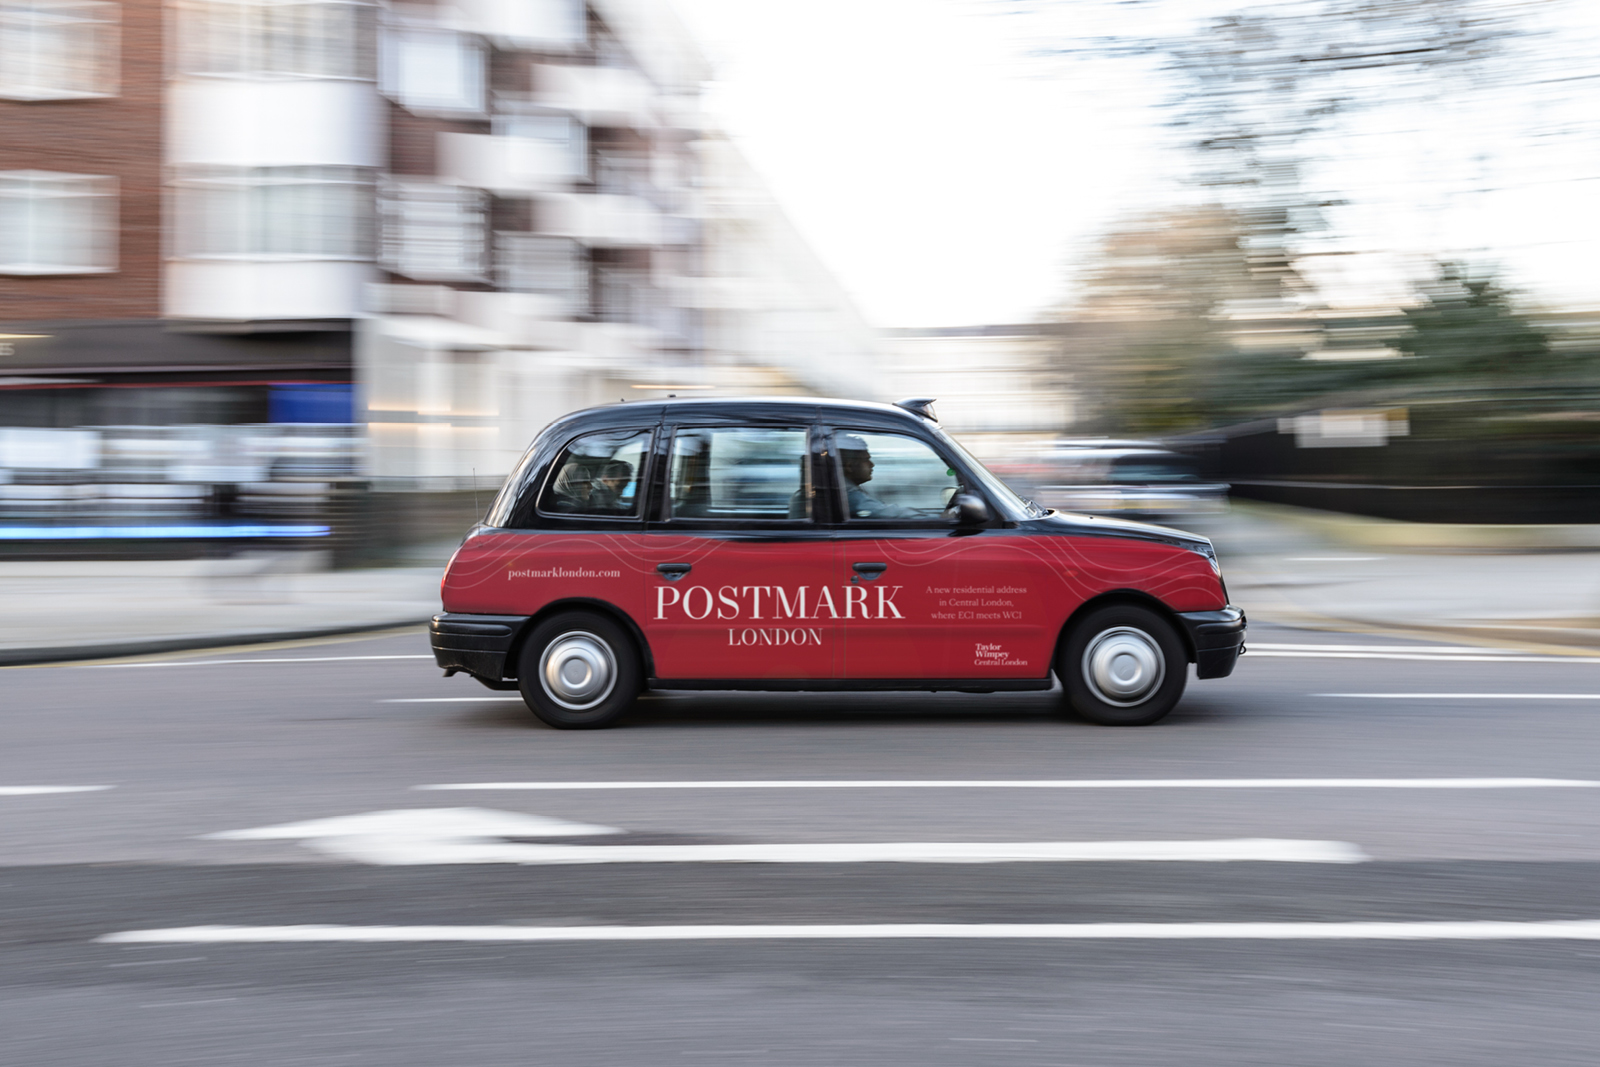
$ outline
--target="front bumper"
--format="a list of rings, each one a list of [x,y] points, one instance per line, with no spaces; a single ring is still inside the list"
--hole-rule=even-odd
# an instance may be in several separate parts
[[[1196,676],[1200,679],[1223,678],[1231,674],[1239,656],[1244,652],[1247,619],[1243,609],[1230,605],[1221,610],[1179,613],[1178,617],[1184,626],[1195,654]]]
[[[451,613],[433,616],[430,625],[430,638],[437,665],[447,670],[467,673],[491,688],[514,688],[516,684],[507,679],[507,660],[517,636],[530,617]]]

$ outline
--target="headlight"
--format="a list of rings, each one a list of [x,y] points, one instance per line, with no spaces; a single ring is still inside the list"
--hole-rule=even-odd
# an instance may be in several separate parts
[[[1221,574],[1219,565],[1213,545],[1209,541],[1187,546],[1193,551],[1205,557],[1208,561],[1214,573],[1220,578]]]

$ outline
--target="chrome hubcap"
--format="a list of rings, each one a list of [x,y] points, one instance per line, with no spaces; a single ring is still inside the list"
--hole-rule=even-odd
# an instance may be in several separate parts
[[[1131,627],[1116,627],[1105,631],[1096,636],[1084,652],[1083,669],[1085,679],[1094,694],[1107,703],[1119,706],[1131,706],[1142,702],[1162,684],[1165,672],[1164,657],[1159,645],[1148,633]]]
[[[615,657],[606,642],[594,634],[583,632],[571,632],[559,636],[549,643],[541,656],[540,675],[543,690],[556,703],[570,710],[586,710],[602,702],[610,693],[615,683],[617,673]]]

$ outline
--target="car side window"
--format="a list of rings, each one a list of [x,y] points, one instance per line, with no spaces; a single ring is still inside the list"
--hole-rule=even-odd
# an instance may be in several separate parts
[[[834,445],[845,494],[848,521],[855,522],[935,523],[946,521],[945,512],[962,485],[958,472],[926,442],[898,434],[843,430],[834,434]]]
[[[571,442],[556,461],[538,502],[538,510],[546,514],[609,518],[637,518],[641,511],[644,461],[648,454],[650,435],[648,431],[627,429],[584,435]]]
[[[674,437],[671,451],[668,492],[669,519],[760,520],[810,520],[812,503],[809,434],[806,428],[725,427],[721,428],[680,428]]]

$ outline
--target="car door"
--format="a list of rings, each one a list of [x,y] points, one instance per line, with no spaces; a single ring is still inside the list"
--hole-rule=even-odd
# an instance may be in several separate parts
[[[652,652],[656,678],[671,681],[796,680],[834,679],[841,661],[839,592],[828,585],[836,576],[830,512],[818,507],[814,430],[808,420],[672,425],[664,432],[658,513],[642,541],[646,564],[646,615],[641,621]]]
[[[841,579],[848,585],[843,608],[846,680],[989,680],[1036,679],[1048,675],[1055,636],[1043,609],[1052,568],[1030,551],[1028,538],[998,526],[958,529],[944,512],[958,491],[982,495],[982,489],[936,444],[914,434],[836,426],[831,436],[833,467],[845,511],[839,535]]]

